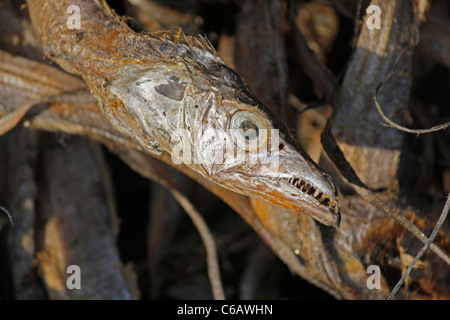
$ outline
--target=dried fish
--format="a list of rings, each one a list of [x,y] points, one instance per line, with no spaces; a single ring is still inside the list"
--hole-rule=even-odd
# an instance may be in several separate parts
[[[69,72],[81,75],[96,98],[104,114],[114,128],[135,140],[149,152],[156,154],[169,153],[174,161],[182,162],[208,179],[224,187],[248,196],[266,200],[290,209],[310,215],[325,225],[339,226],[340,217],[336,188],[330,176],[317,166],[306,153],[302,151],[283,125],[272,115],[254,95],[246,84],[215,52],[209,41],[201,36],[188,36],[181,31],[146,34],[136,34],[113,13],[104,1],[75,1],[83,15],[83,22],[78,30],[66,27],[67,9],[74,1],[50,1],[28,0],[31,18],[46,54]]]

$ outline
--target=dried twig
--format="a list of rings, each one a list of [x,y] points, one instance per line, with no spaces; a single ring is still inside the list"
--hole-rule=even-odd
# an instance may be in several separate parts
[[[322,134],[322,144],[327,154],[339,170],[348,183],[350,183],[354,189],[360,196],[368,201],[376,207],[382,210],[385,214],[398,222],[409,231],[418,239],[425,244],[429,240],[422,231],[395,210],[373,192],[362,182],[346,159],[342,151],[334,139],[330,132],[330,121]],[[439,247],[431,243],[429,248],[450,266],[450,257],[443,252]]]
[[[359,186],[351,184],[359,195],[380,209],[388,216],[392,218],[398,222],[410,232],[418,239],[426,245],[430,240],[423,232],[388,204],[367,188],[363,188]],[[435,253],[448,265],[450,265],[450,257],[437,246],[431,243],[430,242],[429,248]]]
[[[352,51],[354,52],[356,47],[357,47],[358,36],[359,34],[360,16],[361,8],[362,4],[362,0],[358,0],[356,8],[355,17],[354,28],[354,32],[353,36],[352,45],[354,50]]]
[[[447,197],[447,200],[444,206],[443,210],[435,227],[433,231],[428,239],[426,243],[418,253],[411,264],[410,264],[402,277],[398,282],[392,291],[387,300],[391,300],[398,291],[406,279],[409,275],[416,264],[420,259],[426,252],[428,250],[438,234],[447,216],[450,209],[450,192]]]
[[[221,281],[215,241],[205,221],[192,204],[172,183],[164,174],[164,171],[161,167],[153,168],[153,166],[158,166],[154,161],[150,165],[147,161],[145,166],[143,166],[136,161],[136,157],[140,158],[140,161],[144,161],[145,157],[136,151],[123,149],[117,145],[111,144],[111,142],[107,142],[106,145],[114,152],[118,154],[120,158],[130,166],[134,170],[147,178],[152,180],[164,187],[170,192],[187,213],[198,230],[204,244],[207,255],[207,260],[208,274],[212,288],[214,298],[217,300],[224,300],[225,298],[224,292]]]
[[[411,129],[398,124],[389,119],[383,111],[377,99],[378,93],[381,88],[384,84],[390,80],[395,73],[400,60],[404,55],[406,53],[417,46],[419,39],[418,31],[417,30],[415,40],[412,45],[406,48],[400,53],[395,62],[393,69],[377,86],[374,91],[373,99],[377,110],[379,114],[386,123],[384,126],[395,128],[401,131],[418,134],[422,134],[434,132],[445,129],[450,126],[450,122],[449,122],[426,129]]]
[[[65,93],[47,96],[30,102],[25,103],[24,105],[9,113],[0,117],[0,136],[6,133],[15,127],[24,117],[29,110],[34,106],[44,103],[51,103],[55,102],[62,103],[78,104],[95,103],[94,97],[87,92],[81,91],[82,92],[69,93]],[[0,104],[0,110],[6,108]]]
[[[11,215],[7,209],[5,207],[1,206],[0,207],[0,211],[3,211],[5,213],[9,220],[11,225],[13,225],[13,220]]]
[[[1,117],[0,118],[0,136],[6,133],[15,127],[18,123],[32,107],[38,103],[39,102],[33,101],[28,103],[27,103],[21,107]]]
[[[173,187],[168,187],[168,188],[174,197],[185,210],[198,230],[204,244],[207,254],[207,258],[208,274],[212,288],[214,299],[219,300],[224,300],[225,296],[221,281],[216,247],[214,239],[205,221],[192,204],[185,196]]]

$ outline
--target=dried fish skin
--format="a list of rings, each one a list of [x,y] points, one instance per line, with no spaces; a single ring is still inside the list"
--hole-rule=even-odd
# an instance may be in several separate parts
[[[227,82],[220,78],[210,76],[206,67],[203,72],[196,72],[182,61],[175,61],[171,63],[156,63],[149,65],[138,65],[126,66],[116,79],[106,87],[126,108],[135,120],[134,134],[139,139],[141,144],[151,152],[168,152],[174,161],[179,160],[208,179],[224,187],[243,194],[270,201],[293,210],[309,214],[319,221],[327,225],[339,225],[339,209],[336,197],[336,190],[330,177],[321,170],[290,140],[286,130],[282,127],[276,125],[273,117],[251,93],[250,89],[240,79],[241,87],[236,86],[237,81]],[[112,124],[120,129],[124,124],[124,119],[112,109],[106,106],[106,111]],[[214,57],[216,63],[222,63],[221,71],[229,69],[230,74],[224,79],[232,79],[236,75],[219,57]],[[252,131],[255,139],[245,135],[238,127],[243,124]],[[245,148],[250,142],[254,142],[254,146]],[[239,139],[245,142],[239,145]],[[134,128],[128,123],[127,128]]]
[[[191,150],[194,161],[186,165],[211,181],[232,190],[248,196],[266,200],[295,211],[307,214],[326,225],[338,226],[340,219],[336,188],[331,178],[325,173],[301,150],[285,128],[257,99],[239,75],[235,72],[217,55],[208,41],[200,36],[187,36],[181,31],[146,34],[136,34],[102,1],[79,1],[28,0],[31,19],[46,53],[52,59],[69,72],[81,75],[96,98],[103,113],[114,128],[136,141],[150,153],[159,154],[166,152],[172,155],[180,144],[183,150]],[[66,10],[69,5],[78,5],[84,17],[81,29],[68,30],[65,26]],[[210,161],[214,152],[224,151],[221,161]],[[245,142],[250,142],[251,136],[257,137],[254,147],[247,147]],[[278,134],[276,142],[271,141],[274,132]],[[245,157],[235,157],[240,151]],[[253,133],[247,133],[252,127]]]

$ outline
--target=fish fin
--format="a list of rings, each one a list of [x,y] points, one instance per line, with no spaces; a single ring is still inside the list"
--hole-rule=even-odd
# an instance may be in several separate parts
[[[217,54],[215,49],[209,40],[206,36],[198,35],[191,35],[184,33],[182,29],[178,28],[179,29],[168,31],[161,31],[152,34],[162,39],[171,41],[177,44],[183,44],[189,47],[195,47],[203,50],[207,50],[214,54]]]

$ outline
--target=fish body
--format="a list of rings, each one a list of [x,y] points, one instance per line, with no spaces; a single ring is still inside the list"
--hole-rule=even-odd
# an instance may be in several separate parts
[[[175,163],[183,163],[207,178],[224,187],[243,194],[272,202],[290,209],[308,214],[325,225],[338,226],[340,219],[336,188],[330,176],[318,167],[299,147],[287,131],[253,94],[242,78],[219,57],[204,38],[177,40],[166,38],[159,43],[158,51],[162,53],[162,59],[156,62],[124,65],[116,78],[108,84],[107,89],[118,98],[133,120],[133,125],[126,126],[127,134],[138,140],[148,151],[159,154],[168,151]],[[106,113],[111,123],[123,131],[124,118],[119,116],[106,106]]]
[[[147,34],[134,32],[124,22],[103,0],[27,0],[32,22],[46,55],[67,71],[81,76],[95,97],[102,112],[114,128],[140,144],[147,152],[156,154],[169,153],[175,163],[183,163],[210,180],[224,187],[248,196],[265,200],[295,211],[307,214],[326,225],[338,226],[340,218],[336,187],[331,178],[304,153],[286,129],[255,96],[242,78],[219,57],[210,43],[204,37],[185,35],[182,30]],[[73,5],[79,7],[83,17],[78,29],[67,26],[67,8]]]

